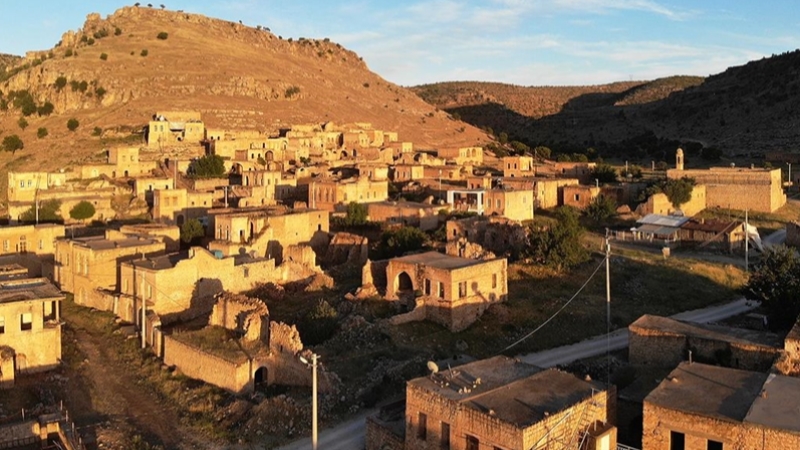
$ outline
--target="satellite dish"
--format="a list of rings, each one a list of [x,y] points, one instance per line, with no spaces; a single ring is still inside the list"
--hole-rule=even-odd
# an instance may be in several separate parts
[[[439,369],[438,365],[434,362],[432,361],[428,361],[427,364],[427,368],[434,374],[438,373]]]

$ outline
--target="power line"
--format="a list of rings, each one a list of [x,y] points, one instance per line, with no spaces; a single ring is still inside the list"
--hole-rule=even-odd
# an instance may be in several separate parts
[[[516,346],[533,335],[555,318],[559,314],[578,296],[593,278],[606,261],[604,257],[603,259],[589,277],[572,297],[557,311],[545,321],[532,331],[515,342],[503,349],[501,353],[506,351]]]

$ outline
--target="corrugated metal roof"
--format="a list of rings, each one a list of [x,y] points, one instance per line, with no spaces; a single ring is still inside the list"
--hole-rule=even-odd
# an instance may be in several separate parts
[[[654,214],[650,214],[638,220],[637,223],[664,226],[678,228],[690,219],[688,217],[678,216],[670,216]]]

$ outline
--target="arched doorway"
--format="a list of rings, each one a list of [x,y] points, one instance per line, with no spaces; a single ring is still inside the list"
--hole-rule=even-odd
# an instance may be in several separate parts
[[[262,366],[257,369],[254,374],[254,383],[256,387],[267,384],[268,382],[268,369]]]
[[[401,272],[397,277],[395,284],[397,293],[401,294],[410,292],[414,290],[413,283],[410,276],[405,272]]]

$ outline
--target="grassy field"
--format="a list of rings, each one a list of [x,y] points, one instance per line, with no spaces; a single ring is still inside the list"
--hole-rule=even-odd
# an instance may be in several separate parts
[[[439,326],[428,323],[411,323],[390,330],[393,342],[400,348],[423,348],[440,357],[456,352],[456,343],[462,341],[468,345],[467,353],[477,357],[486,357],[502,352],[506,346],[542,323],[559,309],[602,263],[602,257],[596,256],[589,262],[567,274],[557,273],[547,268],[514,264],[509,265],[509,297],[507,302],[493,307],[469,329],[460,333],[451,333]],[[643,314],[671,315],[681,311],[699,308],[733,299],[744,280],[744,272],[736,267],[688,259],[666,259],[646,253],[627,252],[624,256],[616,255],[612,257],[611,270],[612,328],[625,327]],[[605,272],[602,266],[583,292],[559,315],[536,334],[507,353],[513,355],[536,351],[576,342],[606,332]]]

